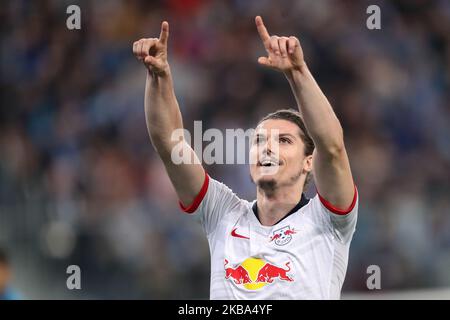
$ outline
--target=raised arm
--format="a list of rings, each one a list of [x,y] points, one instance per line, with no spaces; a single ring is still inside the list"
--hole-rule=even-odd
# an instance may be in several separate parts
[[[167,45],[169,34],[169,24],[164,21],[161,26],[161,33],[159,38],[147,38],[134,42],[133,47],[133,52],[138,59],[143,62],[147,69],[147,76],[145,90],[145,113],[147,128],[153,146],[158,153],[164,164],[167,172],[180,200],[185,207],[189,206],[193,201],[201,189],[205,178],[205,172],[193,150],[186,142],[183,135],[180,140],[173,140],[172,135],[175,130],[183,128],[182,116],[175,96],[172,77],[169,65],[167,59]],[[172,158],[172,151],[177,144],[184,143],[183,151],[188,153],[188,158],[193,160],[191,164],[185,163],[179,164],[175,164]]]
[[[344,210],[350,207],[354,198],[355,190],[349,162],[344,143],[342,128],[330,104],[311,74],[304,60],[303,52],[299,40],[295,37],[286,37],[270,36],[260,16],[255,19],[258,32],[269,56],[259,58],[258,63],[284,73],[289,82],[308,131],[316,146],[313,156],[313,169],[316,186],[320,195],[335,207]]]

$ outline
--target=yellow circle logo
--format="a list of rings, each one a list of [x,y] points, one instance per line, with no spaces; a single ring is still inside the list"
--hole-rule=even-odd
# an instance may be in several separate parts
[[[259,289],[263,287],[268,283],[264,282],[256,282],[260,269],[267,263],[261,259],[255,258],[248,258],[244,261],[243,261],[241,265],[247,270],[250,278],[252,282],[243,284],[245,288],[251,290],[255,290]]]

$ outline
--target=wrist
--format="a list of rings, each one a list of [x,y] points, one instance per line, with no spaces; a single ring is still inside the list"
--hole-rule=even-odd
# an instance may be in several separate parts
[[[150,80],[154,83],[158,83],[161,81],[171,80],[171,74],[170,67],[168,66],[163,70],[158,70],[158,72],[154,72],[156,71],[149,69],[151,68],[147,68],[147,78]]]
[[[290,83],[297,83],[301,81],[308,73],[308,69],[306,64],[304,61],[303,64],[301,66],[294,68],[288,70],[284,72],[284,74],[287,79]]]
[[[159,79],[164,79],[169,78],[171,77],[171,73],[169,65],[167,63],[167,66],[163,69],[155,69],[147,68],[147,76],[152,79],[157,81]]]
[[[305,75],[307,72],[307,68],[306,63],[301,63],[303,64],[297,67],[294,67],[284,72],[285,76],[289,78],[294,78],[298,76]]]

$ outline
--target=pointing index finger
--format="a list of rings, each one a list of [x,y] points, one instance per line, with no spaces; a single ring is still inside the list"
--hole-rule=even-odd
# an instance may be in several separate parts
[[[169,25],[167,21],[163,21],[161,25],[161,31],[159,39],[162,44],[167,44],[167,42],[169,35]]]
[[[258,15],[255,19],[256,24],[258,32],[266,48],[268,48],[268,41],[270,38],[270,36],[265,26],[261,17],[259,16]]]

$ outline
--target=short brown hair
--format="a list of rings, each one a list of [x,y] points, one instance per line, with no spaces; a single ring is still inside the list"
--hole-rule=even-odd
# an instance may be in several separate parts
[[[314,143],[307,130],[302,118],[301,114],[297,110],[291,109],[280,109],[263,117],[258,123],[258,125],[264,121],[273,119],[285,120],[289,121],[295,124],[299,127],[300,131],[300,136],[304,144],[304,155],[307,156],[312,155],[315,147]],[[311,179],[311,175],[312,174],[308,173],[305,180],[304,189],[306,189]]]

